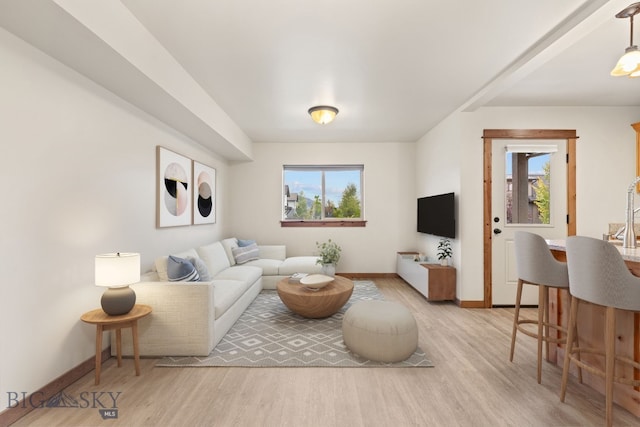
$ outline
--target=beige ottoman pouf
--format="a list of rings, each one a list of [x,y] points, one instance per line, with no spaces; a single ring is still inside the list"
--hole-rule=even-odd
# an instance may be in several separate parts
[[[348,349],[366,359],[383,362],[398,362],[406,359],[412,355],[417,348],[418,336],[417,324],[413,316],[406,307],[396,302],[372,300],[357,302],[347,310],[343,319],[342,328],[344,342]]]

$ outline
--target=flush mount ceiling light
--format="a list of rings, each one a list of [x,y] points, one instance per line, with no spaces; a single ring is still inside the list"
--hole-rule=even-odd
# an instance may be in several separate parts
[[[630,18],[630,45],[625,49],[625,53],[618,61],[611,73],[612,76],[619,76],[640,77],[640,51],[637,46],[633,44],[633,23],[634,15],[640,12],[640,2],[632,4],[614,16],[617,18]]]
[[[313,106],[308,111],[313,121],[319,124],[327,124],[333,121],[339,111],[337,108],[330,106]]]

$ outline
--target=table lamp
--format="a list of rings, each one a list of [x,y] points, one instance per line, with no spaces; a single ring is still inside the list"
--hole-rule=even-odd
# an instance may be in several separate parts
[[[136,299],[135,293],[128,285],[140,282],[140,254],[136,253],[110,253],[106,254],[95,255],[95,285],[109,288],[104,293],[101,300],[102,309],[109,315],[120,315],[128,313],[134,306]]]

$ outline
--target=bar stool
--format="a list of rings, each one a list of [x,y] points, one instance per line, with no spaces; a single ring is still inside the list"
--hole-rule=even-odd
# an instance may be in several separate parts
[[[567,258],[570,281],[571,302],[566,352],[563,367],[560,400],[564,402],[567,386],[570,363],[574,362],[576,366],[605,379],[606,425],[613,426],[613,382],[617,382],[634,386],[640,386],[640,381],[615,376],[615,362],[627,364],[640,370],[640,364],[632,359],[616,355],[615,349],[616,337],[616,310],[625,310],[640,313],[640,278],[631,274],[618,250],[608,242],[588,237],[574,236],[567,239]],[[574,346],[576,332],[573,328],[576,324],[579,301],[585,301],[605,307],[605,352],[590,348],[581,348],[578,343]],[[579,353],[590,353],[605,357],[605,371],[578,359]]]
[[[537,382],[541,384],[542,362],[542,343],[546,341],[546,356],[549,357],[549,342],[564,344],[567,336],[566,329],[559,325],[549,323],[548,288],[569,289],[569,281],[567,264],[556,260],[553,256],[544,238],[536,234],[522,231],[516,231],[514,236],[516,260],[516,266],[518,278],[513,327],[511,340],[510,361],[513,361],[517,331],[537,339],[538,343],[537,354]],[[539,286],[538,316],[537,320],[520,319],[520,308],[522,292],[524,283]],[[537,331],[535,332],[523,325],[532,324],[537,325]],[[554,336],[550,335],[550,328],[559,332]]]

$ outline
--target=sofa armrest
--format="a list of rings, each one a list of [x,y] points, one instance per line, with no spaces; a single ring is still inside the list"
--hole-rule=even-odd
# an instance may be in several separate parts
[[[286,245],[258,245],[259,251],[259,257],[263,259],[286,260]]]
[[[136,303],[150,305],[153,313],[138,321],[139,348],[141,356],[157,356],[208,355],[213,349],[215,312],[214,307],[214,285],[210,282],[141,282],[131,286],[136,294]],[[122,349],[124,355],[132,355],[133,351],[130,334],[122,333]],[[112,354],[115,349],[114,333],[112,335]]]

